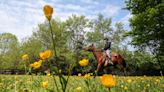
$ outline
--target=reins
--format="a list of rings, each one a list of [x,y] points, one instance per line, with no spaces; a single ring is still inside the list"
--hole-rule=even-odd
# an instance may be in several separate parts
[[[104,51],[97,50],[93,51],[89,50],[89,52],[102,52]]]

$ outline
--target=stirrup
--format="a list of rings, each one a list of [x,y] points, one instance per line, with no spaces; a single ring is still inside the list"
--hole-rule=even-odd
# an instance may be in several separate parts
[[[113,63],[109,57],[108,64],[113,65]]]
[[[109,60],[105,60],[104,65],[105,66],[107,66],[109,62],[107,61]]]

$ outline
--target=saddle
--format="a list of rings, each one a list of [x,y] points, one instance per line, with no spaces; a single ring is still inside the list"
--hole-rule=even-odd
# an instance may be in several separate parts
[[[110,55],[111,58],[110,59],[105,51],[104,52],[104,59],[105,57],[104,61],[105,59],[104,66],[111,65],[113,65],[113,63],[111,59],[112,57],[111,52]]]

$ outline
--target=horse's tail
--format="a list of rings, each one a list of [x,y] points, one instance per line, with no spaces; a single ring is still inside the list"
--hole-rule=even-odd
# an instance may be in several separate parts
[[[124,58],[119,54],[119,58],[122,60],[119,61],[122,61],[122,64],[125,69],[126,67],[126,63]]]
[[[124,59],[123,59],[122,63],[124,68],[126,68],[126,63]]]

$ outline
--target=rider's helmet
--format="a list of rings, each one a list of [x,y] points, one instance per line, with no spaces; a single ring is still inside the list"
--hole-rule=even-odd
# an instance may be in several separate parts
[[[106,36],[104,39],[104,40],[108,41],[109,40]]]

